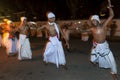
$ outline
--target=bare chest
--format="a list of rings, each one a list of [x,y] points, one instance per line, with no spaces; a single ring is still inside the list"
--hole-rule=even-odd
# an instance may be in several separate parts
[[[92,30],[93,34],[100,35],[107,33],[105,32],[107,31],[103,28],[96,28]]]

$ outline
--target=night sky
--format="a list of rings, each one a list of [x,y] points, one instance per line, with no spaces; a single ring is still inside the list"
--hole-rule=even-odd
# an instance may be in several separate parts
[[[76,5],[76,7],[74,8],[70,8],[66,2],[68,0],[0,0],[0,16],[6,16],[10,15],[11,17],[12,18],[16,20],[19,18],[17,17],[23,16],[27,16],[30,20],[34,18],[32,17],[37,17],[36,21],[37,20],[46,20],[46,15],[44,14],[48,11],[51,11],[55,13],[57,18],[58,19],[62,20],[79,19],[88,19],[90,15],[95,14],[101,15],[100,14],[101,12],[106,14],[108,13],[106,8],[107,6],[107,0],[80,0],[73,0],[73,4],[75,1],[77,1]],[[111,0],[111,1],[114,6],[115,18],[120,18],[119,11],[120,13],[120,0]],[[75,15],[76,16],[71,17],[72,15],[71,13],[72,9],[76,9],[77,8]]]

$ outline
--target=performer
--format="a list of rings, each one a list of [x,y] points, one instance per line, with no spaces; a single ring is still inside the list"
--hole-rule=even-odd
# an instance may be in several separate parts
[[[57,68],[59,68],[59,65],[63,65],[65,69],[67,69],[66,64],[65,56],[61,41],[59,40],[60,38],[60,32],[66,41],[66,45],[69,46],[69,45],[64,35],[63,34],[63,33],[59,25],[55,23],[55,17],[54,13],[50,12],[47,14],[48,20],[48,21],[47,25],[43,25],[41,28],[41,29],[46,28],[49,34],[49,41],[47,42],[45,50],[43,56],[44,59],[42,60],[46,63],[45,64],[49,63],[53,63],[56,64]]]
[[[30,36],[35,37],[36,37],[37,33],[37,24],[35,22],[31,21],[29,22],[28,23],[28,24],[30,28]]]
[[[0,48],[2,45],[2,40],[1,31],[0,34]]]
[[[0,48],[2,45],[2,27],[0,23]]]
[[[11,28],[12,21],[8,20],[7,21],[4,26],[3,35],[2,42],[2,46],[6,48],[6,52],[9,57],[10,53],[12,53],[12,39],[10,38]]]
[[[7,42],[9,34],[10,28],[6,25],[9,25],[7,23],[8,19],[3,19],[4,22],[3,23],[1,26],[2,28],[2,47],[5,47],[5,42]],[[6,35],[6,36],[5,37],[5,35]],[[7,37],[7,35],[8,35],[8,36]]]
[[[21,17],[21,23],[18,29],[19,33],[20,31],[19,38],[18,51],[18,58],[19,60],[32,59],[32,53],[29,40],[28,36],[29,34],[29,27],[27,22],[27,18],[25,17]]]
[[[110,49],[109,50],[109,46],[106,40],[107,26],[110,21],[111,21],[114,16],[114,13],[112,9],[112,4],[111,6],[110,0],[108,0],[109,6],[108,5],[109,12],[109,16],[107,20],[102,24],[101,23],[101,22],[98,15],[95,15],[91,16],[91,23],[93,27],[90,29],[92,31],[93,37],[93,45],[90,58],[90,61],[95,64],[96,63],[100,64],[99,65],[99,67],[104,68],[110,68],[111,70],[111,72],[110,72],[114,80],[118,80],[117,75],[117,69],[115,60],[113,55]]]
[[[17,52],[17,42],[18,42],[17,38],[15,34],[15,27],[12,21],[8,20],[10,21],[7,22],[9,27],[10,27],[9,38],[11,41],[12,42],[11,47],[12,54],[10,55],[15,55]]]

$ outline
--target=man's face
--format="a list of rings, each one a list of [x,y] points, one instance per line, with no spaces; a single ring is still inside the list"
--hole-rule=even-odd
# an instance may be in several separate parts
[[[91,19],[91,23],[92,25],[97,27],[99,23],[97,20],[93,19],[92,21]]]
[[[13,25],[12,21],[9,25],[12,26],[13,26]]]
[[[50,22],[54,22],[55,21],[55,17],[51,18],[49,18],[48,21]]]
[[[23,22],[25,25],[27,23],[27,19],[24,19]]]

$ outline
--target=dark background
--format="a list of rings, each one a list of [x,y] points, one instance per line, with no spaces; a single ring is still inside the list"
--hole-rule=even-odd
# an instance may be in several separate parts
[[[46,13],[47,11],[51,11],[54,12],[57,18],[57,19],[62,20],[69,20],[73,19],[71,20],[82,19],[88,19],[90,15],[96,14],[100,15],[101,18],[105,18],[108,17],[107,0],[0,0],[0,19],[7,18],[9,18],[16,21],[19,20],[19,17],[24,16],[25,16],[30,20],[39,21],[39,20],[43,21],[47,19],[46,17]],[[120,18],[120,14],[119,16],[120,10],[120,0],[111,0],[112,5],[114,5],[113,9],[115,14],[115,17],[113,18]]]

